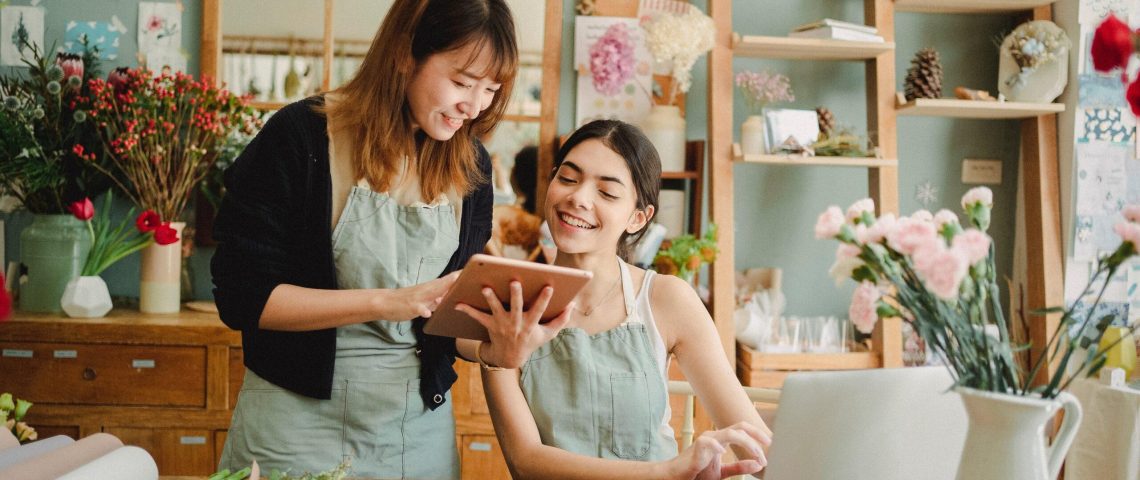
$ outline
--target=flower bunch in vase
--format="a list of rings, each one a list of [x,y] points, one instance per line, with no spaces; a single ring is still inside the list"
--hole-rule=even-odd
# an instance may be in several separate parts
[[[815,238],[840,241],[831,274],[839,280],[849,278],[858,283],[848,313],[858,329],[868,333],[881,318],[900,318],[911,325],[930,351],[947,367],[965,404],[970,424],[957,478],[991,478],[1036,479],[1055,478],[1082,415],[1075,397],[1064,391],[1073,379],[1098,373],[1112,344],[1097,346],[1101,336],[1114,319],[1112,315],[1098,316],[1096,307],[1113,274],[1135,254],[1140,243],[1140,207],[1130,206],[1123,210],[1124,221],[1115,226],[1123,241],[1113,253],[1101,257],[1085,291],[1100,287],[1090,308],[1075,302],[1066,308],[1051,308],[1034,314],[1061,313],[1060,324],[1044,345],[1034,345],[1040,353],[1025,369],[1015,359],[1015,353],[1027,346],[1015,344],[999,300],[992,239],[986,233],[991,221],[992,192],[983,186],[967,191],[961,202],[968,222],[963,226],[956,214],[945,209],[934,214],[924,210],[903,218],[887,213],[875,218],[873,201],[866,199],[856,202],[844,212],[834,205],[820,215],[815,226]],[[1061,407],[1066,414],[1053,448],[1046,452],[1040,435],[1044,423]],[[1041,370],[1057,365],[1042,385],[1033,383]],[[994,414],[1008,419],[994,423]]]
[[[1130,80],[1126,70],[1130,59],[1137,50],[1137,46],[1140,42],[1140,32],[1131,29],[1114,15],[1110,14],[1098,27],[1095,31],[1091,47],[1091,56],[1095,70],[1102,72],[1110,72],[1117,69],[1121,69],[1121,81],[1128,85],[1125,94],[1132,111],[1136,115],[1140,115],[1140,79]]]
[[[767,153],[765,125],[762,114],[765,107],[773,103],[794,101],[795,99],[788,77],[782,74],[772,74],[766,71],[757,72],[749,71],[742,71],[735,76],[735,84],[744,97],[753,114],[748,117],[741,127],[741,148],[745,154],[760,154]]]
[[[169,245],[179,240],[178,232],[167,222],[161,222],[157,213],[149,210],[143,212],[131,223],[134,208],[130,209],[122,221],[115,223],[111,217],[113,195],[108,191],[102,208],[97,212],[89,198],[72,203],[68,208],[75,217],[86,224],[91,240],[91,247],[84,262],[80,276],[70,281],[61,299],[61,306],[68,315],[74,317],[100,317],[106,314],[112,306],[107,285],[98,275],[118,261],[152,244]]]
[[[678,276],[689,282],[693,281],[696,273],[703,264],[715,261],[718,252],[716,227],[713,223],[703,237],[697,237],[691,234],[685,234],[664,242],[655,257],[653,263],[653,267],[658,273]]]

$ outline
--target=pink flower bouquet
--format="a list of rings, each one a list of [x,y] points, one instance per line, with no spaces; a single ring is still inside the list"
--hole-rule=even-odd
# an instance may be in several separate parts
[[[900,219],[889,213],[875,218],[873,201],[863,198],[844,211],[833,205],[820,215],[814,230],[817,239],[835,239],[840,242],[830,274],[839,281],[850,278],[858,283],[848,311],[853,323],[861,332],[870,333],[879,318],[900,317],[911,325],[928,347],[941,357],[960,386],[1015,395],[1039,394],[1043,399],[1055,398],[1073,378],[1094,374],[1105,364],[1106,354],[1116,343],[1097,348],[1101,336],[1113,317],[1095,315],[1099,295],[1082,319],[1075,318],[1076,303],[1066,309],[1054,308],[1035,313],[1063,312],[1061,324],[1043,350],[1050,353],[1041,356],[1027,372],[1014,361],[1014,351],[1025,346],[1013,345],[999,299],[991,238],[987,235],[994,194],[983,186],[967,191],[961,202],[969,224],[961,226],[957,215],[945,209],[934,214],[924,210]],[[1122,211],[1125,220],[1115,227],[1123,242],[1113,253],[1098,259],[1098,267],[1084,291],[1088,292],[1099,282],[1101,294],[1116,270],[1137,251],[1140,240],[1140,206],[1129,206]],[[1046,360],[1058,359],[1060,367],[1047,384],[1032,388],[1030,383]],[[1092,346],[1074,371],[1067,368],[1075,352]],[[997,339],[986,333],[986,325],[997,325]],[[1070,336],[1071,328],[1079,326],[1080,335]]]

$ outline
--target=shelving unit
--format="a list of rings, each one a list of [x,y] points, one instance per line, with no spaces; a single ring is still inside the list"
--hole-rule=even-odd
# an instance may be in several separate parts
[[[940,13],[1008,13],[1021,12],[1049,5],[1053,2],[1038,0],[952,0],[948,1],[942,0],[895,0],[895,8],[901,12]]]
[[[802,156],[767,154],[757,155],[750,154],[746,155],[742,153],[739,143],[733,143],[733,161],[737,162],[782,165],[823,166],[870,167],[897,167],[898,163],[897,159],[892,159],[872,157],[815,156]]]
[[[806,38],[742,35],[733,33],[733,51],[736,56],[760,58],[807,60],[870,60],[882,54],[894,51],[895,46],[894,42],[872,42]]]
[[[915,99],[898,105],[898,114],[916,116],[935,116],[955,118],[994,119],[1024,119],[1063,112],[1066,105],[1059,103],[1045,104],[1035,103],[978,101],[954,99]]]

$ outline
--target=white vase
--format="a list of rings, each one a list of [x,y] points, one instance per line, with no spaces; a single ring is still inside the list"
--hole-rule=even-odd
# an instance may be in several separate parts
[[[152,244],[142,250],[141,254],[140,271],[139,308],[141,312],[159,314],[180,312],[182,249],[182,234],[185,222],[173,222],[169,225],[177,232],[179,240],[171,244],[165,245]]]
[[[641,128],[658,152],[661,162],[662,171],[669,172],[685,171],[685,121],[680,115],[680,107],[668,105],[654,105],[642,123]]]
[[[1009,47],[1013,40],[1013,33],[1004,38],[1000,51],[998,81],[998,91],[1010,101],[1036,103],[1050,103],[1060,96],[1067,84],[1068,74],[1068,49],[1062,51],[1052,60],[1029,72],[1020,73],[1020,68],[1009,52]],[[1041,31],[1045,31],[1053,35],[1060,31],[1060,27],[1046,20],[1030,22]]]
[[[958,387],[969,421],[968,431],[956,479],[962,480],[992,479],[1015,480],[1052,480],[1057,478],[1062,463],[1075,435],[1082,416],[1082,410],[1076,398],[1065,391],[1052,400],[982,391],[970,388]],[[1064,408],[1064,419],[1052,446],[1046,446],[1045,428],[1059,408]]]
[[[68,316],[76,318],[96,318],[105,316],[112,309],[112,304],[108,289],[103,279],[98,276],[80,276],[72,279],[68,282],[60,301],[62,309]]]
[[[740,134],[742,153],[746,155],[758,155],[767,153],[767,147],[765,137],[765,127],[763,115],[750,115],[742,125]]]

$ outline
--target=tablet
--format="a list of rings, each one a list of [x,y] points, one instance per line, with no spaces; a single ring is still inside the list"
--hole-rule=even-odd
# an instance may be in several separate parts
[[[425,325],[424,330],[428,334],[486,341],[490,339],[487,331],[480,323],[465,313],[455,309],[456,304],[463,303],[487,312],[486,300],[482,293],[483,287],[491,287],[506,309],[510,304],[510,281],[520,281],[523,291],[524,308],[530,309],[544,287],[550,284],[554,289],[553,296],[541,320],[545,322],[556,318],[592,277],[592,272],[570,268],[480,254],[475,254],[468,262],[453,286]]]

